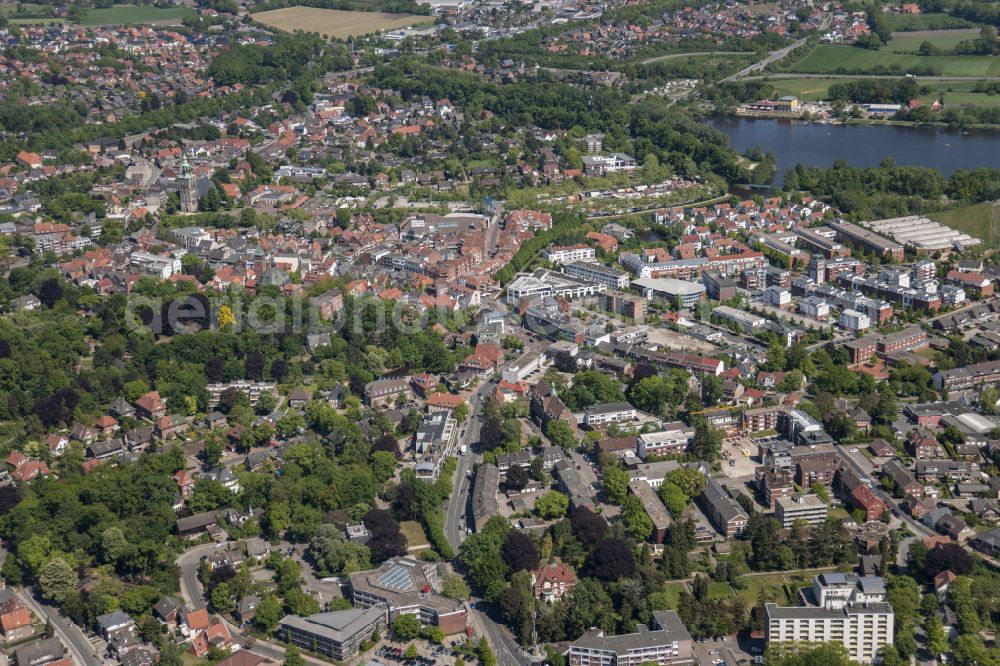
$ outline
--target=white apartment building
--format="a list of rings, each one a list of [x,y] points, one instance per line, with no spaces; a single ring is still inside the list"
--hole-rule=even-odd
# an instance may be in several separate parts
[[[841,327],[851,332],[858,332],[870,329],[870,320],[867,314],[850,309],[846,309],[841,312],[839,323]]]
[[[584,245],[574,245],[572,246],[555,246],[546,248],[543,252],[543,255],[546,260],[554,263],[566,264],[579,261],[588,262],[592,262],[596,260],[596,252],[594,248]]]
[[[181,273],[182,267],[181,260],[166,256],[157,255],[143,252],[133,252],[130,258],[130,264],[134,266],[145,273],[159,277],[161,279],[167,279],[173,275]]]
[[[766,607],[767,622],[766,637],[769,644],[773,642],[818,643],[839,642],[843,644],[848,653],[850,659],[862,663],[874,663],[881,646],[893,644],[894,613],[888,603],[849,606],[839,610],[809,607],[780,607],[770,602]]]
[[[630,280],[628,272],[620,269],[605,266],[601,264],[583,261],[576,261],[565,265],[565,274],[592,282],[605,284],[616,289],[625,289],[629,286]]]
[[[777,499],[775,509],[776,517],[785,529],[792,527],[798,520],[803,520],[810,525],[824,524],[828,514],[828,506],[816,494],[795,494],[789,497],[781,497]]]
[[[588,426],[592,426],[604,424],[631,421],[636,418],[637,411],[632,405],[626,402],[601,404],[589,406],[584,409],[584,418],[583,423]]]
[[[662,431],[642,434],[637,437],[638,443],[638,456],[644,460],[651,455],[660,455],[683,454],[687,449],[694,435],[694,429],[678,421],[666,424]]]
[[[257,382],[250,380],[236,380],[228,383],[218,383],[208,384],[206,388],[209,394],[209,405],[213,406],[219,403],[222,393],[228,389],[232,388],[241,392],[248,396],[251,407],[256,405],[262,393],[267,392],[275,396],[276,390],[276,383],[272,382]]]
[[[894,612],[886,600],[885,584],[882,578],[870,576],[863,577],[852,574],[831,573],[817,576],[810,591],[812,605],[797,607],[781,607],[772,603],[766,604],[766,638],[769,643],[815,643],[838,642],[843,644],[852,660],[862,663],[874,663],[881,647],[893,644]]]
[[[790,307],[792,300],[792,295],[790,291],[781,287],[772,285],[763,291],[763,300],[768,304],[775,307],[783,309]]]

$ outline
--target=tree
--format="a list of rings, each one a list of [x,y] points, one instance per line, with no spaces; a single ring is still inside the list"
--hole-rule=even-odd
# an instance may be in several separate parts
[[[442,592],[444,596],[461,601],[469,598],[471,591],[468,585],[460,574],[454,573],[449,573],[444,576],[442,580]]]
[[[603,487],[612,503],[620,505],[624,500],[628,492],[629,474],[623,469],[616,465],[608,467],[604,470],[605,477],[603,483]]]
[[[117,564],[127,553],[129,549],[129,544],[121,528],[116,526],[106,529],[102,534],[102,550],[105,561],[111,564]]]
[[[683,513],[688,503],[689,499],[679,487],[672,483],[668,482],[664,482],[659,491],[660,498],[668,510],[675,519],[679,518]]]
[[[547,519],[553,519],[560,518],[566,515],[569,505],[569,498],[563,493],[556,491],[551,491],[535,501],[535,509],[542,518]]]
[[[217,613],[226,613],[231,611],[233,607],[233,601],[229,586],[226,582],[218,584],[212,591],[211,596],[212,605]]]
[[[419,635],[420,627],[420,621],[415,615],[409,614],[400,615],[392,624],[391,628],[394,634],[402,640],[411,640],[415,638]]]
[[[619,539],[613,538],[607,538],[598,543],[588,558],[587,565],[589,572],[595,577],[604,581],[614,581],[633,576],[636,571],[636,563],[634,553],[627,543]]]
[[[255,610],[254,623],[264,634],[270,635],[274,630],[281,618],[283,613],[280,601],[272,594],[267,594],[262,597]]]
[[[721,431],[715,428],[704,419],[698,419],[695,424],[695,432],[691,444],[691,453],[698,458],[710,462],[717,460],[721,452],[722,438]]]
[[[45,597],[55,601],[60,602],[79,585],[79,579],[74,569],[61,557],[54,557],[43,566],[39,572],[38,577],[39,584]]]
[[[609,631],[614,627],[612,599],[605,590],[604,585],[598,581],[591,578],[581,578],[574,587],[570,595],[569,602],[566,606],[566,633],[570,636],[580,636],[592,627],[596,627]]]
[[[501,556],[511,572],[515,572],[523,570],[532,571],[538,567],[539,561],[539,553],[532,539],[523,532],[512,530],[508,534],[501,548]]]
[[[769,644],[766,656],[766,663],[771,666],[855,666],[855,663],[851,661],[843,644],[839,642],[831,642],[818,645],[814,643],[793,643]]]
[[[513,465],[508,470],[505,479],[505,486],[510,489],[519,490],[523,489],[531,480],[528,471],[523,467],[519,465]]]
[[[408,660],[412,660],[416,658],[419,654],[415,644],[410,643],[404,653],[404,658]]]
[[[575,448],[577,444],[577,440],[570,425],[565,421],[561,419],[552,419],[548,421],[545,430],[545,434],[553,445],[569,451]]]
[[[282,666],[306,666],[306,662],[304,658],[297,647],[293,645],[289,645],[285,650],[285,658]]]
[[[705,484],[705,478],[704,474],[695,469],[684,467],[672,470],[665,475],[664,482],[673,484],[681,490],[687,498],[692,498],[697,497],[703,492]]]
[[[929,651],[936,655],[947,652],[948,648],[948,638],[944,630],[940,619],[935,615],[931,615],[924,620],[927,647]]]
[[[587,507],[581,507],[573,512],[571,519],[572,532],[577,539],[586,547],[590,548],[599,542],[604,536],[608,529],[608,523],[603,517],[596,514]]]
[[[945,570],[949,570],[956,575],[960,576],[968,574],[972,569],[973,564],[972,559],[966,550],[957,544],[949,543],[939,544],[927,553],[924,569],[925,575],[932,577]]]
[[[311,615],[320,612],[321,609],[318,601],[311,595],[305,592],[300,588],[297,587],[285,592],[284,605],[287,612],[294,615],[305,616]]]

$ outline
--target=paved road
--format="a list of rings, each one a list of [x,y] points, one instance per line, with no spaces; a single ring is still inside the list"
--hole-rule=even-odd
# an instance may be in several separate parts
[[[464,436],[460,436],[456,445],[459,451],[462,445],[467,446],[467,454],[458,456],[458,465],[455,475],[455,485],[447,509],[445,529],[447,540],[456,553],[465,535],[465,529],[459,525],[464,522],[460,516],[469,514],[469,495],[473,481],[465,477],[467,473],[482,457],[473,451],[473,444],[478,443],[481,424],[479,417],[482,406],[487,402],[494,387],[493,382],[485,382],[469,398],[470,412]]]
[[[640,65],[647,65],[666,60],[688,57],[705,56],[709,56],[732,55],[736,56],[747,55],[754,55],[753,51],[704,51],[702,52],[695,52],[675,53],[667,54],[650,58],[640,61]]]
[[[206,607],[200,582],[197,575],[201,560],[214,551],[217,544],[210,543],[197,546],[185,552],[177,558],[176,563],[181,570],[180,589],[182,599],[189,608],[197,610]]]
[[[807,39],[803,38],[790,45],[771,52],[763,59],[721,80],[720,83],[734,81],[746,77],[752,73],[762,71],[769,65],[784,58],[793,51],[806,43]]]
[[[449,543],[457,553],[466,532],[459,528],[462,513],[469,515],[469,500],[472,482],[465,475],[481,457],[471,449],[471,444],[479,441],[479,430],[481,422],[478,418],[482,406],[488,399],[494,387],[493,382],[486,382],[469,398],[470,408],[470,416],[465,435],[459,439],[458,445],[466,444],[469,448],[465,456],[458,456],[459,464],[456,473],[456,485],[449,502],[447,512],[445,530]],[[497,656],[498,663],[502,666],[526,666],[529,662],[520,646],[508,630],[493,620],[487,613],[480,610],[472,610],[471,615],[472,625],[479,629]],[[483,603],[480,599],[474,598],[473,603]]]
[[[898,514],[897,518],[913,532],[919,536],[937,536],[936,532],[920,522],[915,520],[899,508],[897,500],[883,490],[879,483],[873,483],[871,489],[875,495],[889,506],[891,510],[895,509],[893,515]],[[841,460],[861,478],[872,478],[843,446],[836,446],[835,449]],[[855,455],[864,455],[859,453]]]
[[[31,611],[41,619],[50,621],[55,634],[68,649],[75,663],[85,666],[102,666],[102,661],[95,652],[94,647],[78,626],[60,614],[57,608],[34,598],[30,592],[23,588],[17,588],[17,594],[27,605]]]
[[[900,75],[851,74],[811,73],[786,72],[788,73],[771,73],[753,76],[745,76],[743,80],[778,79],[806,79],[810,78],[823,79],[901,79]],[[915,76],[911,78],[917,81],[935,82],[946,81],[1000,81],[1000,76]]]

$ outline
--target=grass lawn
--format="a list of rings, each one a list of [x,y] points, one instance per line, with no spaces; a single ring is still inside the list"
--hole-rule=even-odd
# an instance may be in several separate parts
[[[663,592],[668,596],[670,609],[676,610],[678,606],[681,593],[687,591],[687,587],[684,583],[677,582],[673,583],[665,583]]]
[[[768,602],[776,602],[784,605],[786,599],[782,587],[787,581],[785,574],[768,574],[770,575],[752,576],[747,576],[746,579],[748,583],[747,588],[736,592],[747,604],[753,606],[756,602],[760,592],[762,589]]]
[[[184,7],[178,7],[163,9],[151,6],[120,5],[108,8],[88,10],[80,21],[81,25],[90,26],[99,25],[138,24],[158,22],[180,23],[183,18],[194,13],[191,9]]]
[[[985,56],[920,56],[865,49],[851,46],[822,44],[817,46],[804,58],[791,66],[790,71],[816,73],[836,73],[840,71],[852,73],[865,73],[879,67],[891,68],[896,67],[904,73],[909,70],[924,67],[930,67],[946,76],[985,76],[1000,75],[1000,58]]]
[[[964,29],[910,32],[893,32],[892,39],[880,50],[898,53],[917,53],[920,45],[926,41],[931,42],[934,46],[943,51],[952,51],[961,42],[978,38],[980,32],[974,28]]]
[[[427,539],[422,526],[417,521],[405,521],[400,524],[400,530],[407,542],[407,546],[409,550],[420,549],[425,549],[431,547]]]
[[[725,599],[731,597],[733,593],[731,586],[727,583],[713,581],[708,584],[708,595],[709,599]]]
[[[929,214],[927,217],[947,226],[982,239],[986,245],[993,245],[997,239],[992,243],[990,226],[992,211],[992,206],[988,203],[982,203],[971,206],[951,209]]]
[[[821,101],[827,99],[829,87],[841,80],[835,79],[804,78],[800,79],[776,79],[768,82],[776,89],[776,96],[784,96],[789,95],[797,97],[804,101]]]

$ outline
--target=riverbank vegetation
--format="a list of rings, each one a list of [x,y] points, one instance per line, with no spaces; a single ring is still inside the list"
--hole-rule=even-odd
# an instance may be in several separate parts
[[[939,211],[959,203],[967,205],[988,201],[1000,197],[1000,170],[984,168],[958,171],[947,179],[936,170],[928,167],[899,166],[890,157],[876,167],[859,168],[838,161],[832,168],[796,166],[787,172],[784,182],[784,189],[791,191],[803,190],[827,198],[844,213],[856,219],[873,219]]]

